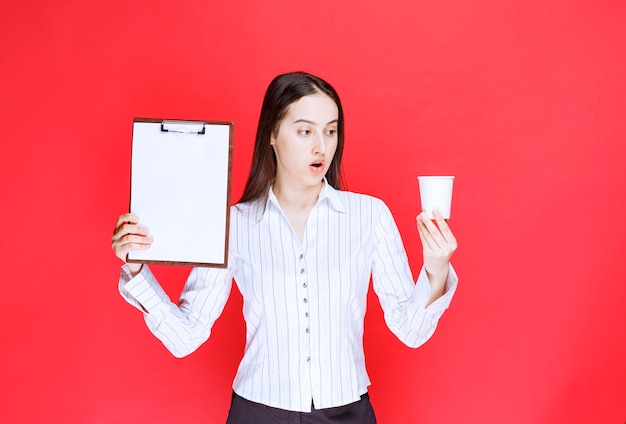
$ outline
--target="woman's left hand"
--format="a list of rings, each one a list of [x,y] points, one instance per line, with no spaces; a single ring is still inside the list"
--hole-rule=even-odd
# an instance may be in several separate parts
[[[419,234],[423,247],[424,267],[432,287],[439,288],[443,291],[448,274],[450,259],[452,255],[457,248],[457,242],[445,219],[436,209],[433,213],[436,223],[423,212],[418,215],[416,220]]]

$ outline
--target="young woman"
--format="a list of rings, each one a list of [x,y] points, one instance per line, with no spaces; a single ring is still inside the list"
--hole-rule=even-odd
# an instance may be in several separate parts
[[[458,244],[445,220],[435,211],[436,224],[423,213],[417,216],[417,227],[423,247],[424,265],[415,284],[400,236],[390,211],[380,199],[341,190],[341,163],[344,139],[344,118],[339,96],[328,83],[312,75],[299,72],[277,76],[268,87],[260,115],[252,166],[242,198],[231,210],[228,269],[193,268],[177,303],[172,303],[146,265],[124,264],[118,287],[124,298],[143,312],[148,328],[177,358],[189,354],[206,341],[227,300],[234,279],[244,299],[243,313],[246,323],[246,347],[233,384],[233,397],[227,424],[264,423],[376,423],[367,392],[370,381],[366,371],[362,341],[364,319],[370,276],[389,328],[403,343],[415,348],[429,339],[454,293],[458,279],[449,261]],[[119,216],[111,245],[122,262],[130,250],[149,248],[153,239],[132,213]]]

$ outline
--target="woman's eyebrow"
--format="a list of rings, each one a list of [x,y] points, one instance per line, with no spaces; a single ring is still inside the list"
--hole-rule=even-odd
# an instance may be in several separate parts
[[[313,121],[312,121],[305,119],[298,119],[294,121],[293,124],[301,123],[305,123],[316,126],[318,124]]]
[[[305,119],[298,119],[294,121],[293,124],[300,123],[305,123],[316,126],[318,125],[316,122]],[[338,119],[333,119],[335,120],[330,121],[326,124],[325,125],[327,126],[333,124],[338,123]]]

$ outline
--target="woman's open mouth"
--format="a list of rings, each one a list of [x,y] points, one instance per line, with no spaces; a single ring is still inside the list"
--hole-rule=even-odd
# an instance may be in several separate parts
[[[324,169],[324,162],[320,160],[319,161],[315,161],[311,163],[309,167],[314,174],[319,174],[323,173]]]

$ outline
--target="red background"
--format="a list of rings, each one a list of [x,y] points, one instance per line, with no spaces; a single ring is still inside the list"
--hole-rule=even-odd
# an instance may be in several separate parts
[[[624,423],[626,419],[626,271],[624,265],[626,154],[626,7],[622,1],[540,1],[460,0],[267,2],[211,1],[29,1],[5,0],[0,18],[1,257],[0,378],[5,393],[0,397],[1,422],[129,423],[134,422],[225,422],[233,377],[243,349],[244,335],[240,296],[235,290],[208,343],[186,359],[175,360],[146,329],[138,312],[123,302],[116,290],[120,261],[113,256],[109,242],[115,218],[128,208],[131,128],[133,116],[226,120],[235,122],[233,198],[240,196],[251,159],[254,133],[264,91],[273,75],[304,69],[328,79],[341,94],[346,114],[345,168],[349,189],[382,197],[395,215],[415,274],[422,262],[415,222],[418,207],[417,174],[455,174],[456,180],[451,223],[461,245],[453,260],[461,279],[457,294],[433,338],[419,350],[406,349],[386,328],[375,296],[370,297],[365,344],[373,400],[380,423]],[[155,271],[172,297],[177,296],[189,269],[157,267]]]

